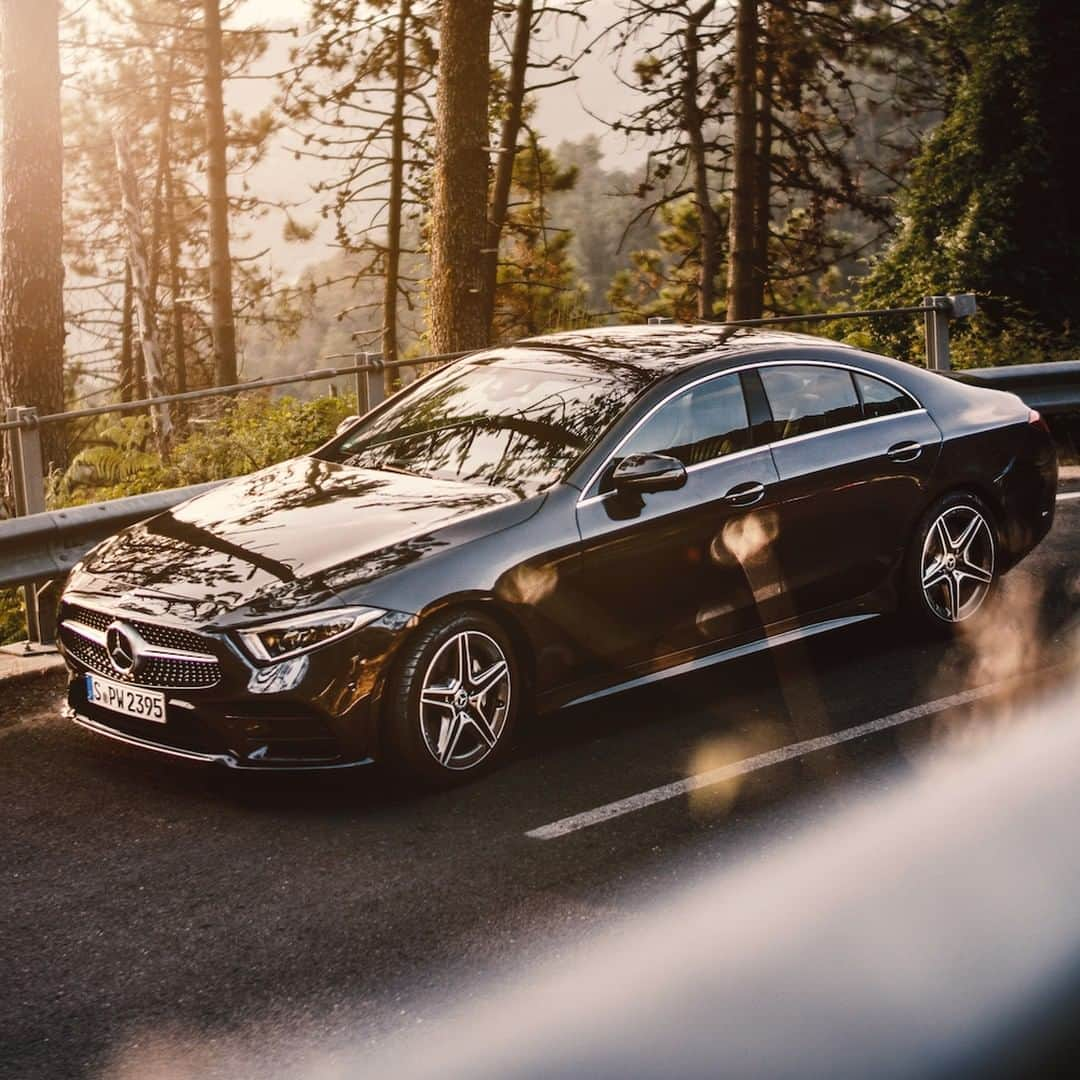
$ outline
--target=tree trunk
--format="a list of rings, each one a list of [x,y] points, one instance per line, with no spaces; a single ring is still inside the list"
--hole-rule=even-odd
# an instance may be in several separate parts
[[[534,5],[533,0],[519,0],[518,4],[507,92],[507,105],[501,131],[493,185],[488,208],[483,260],[482,299],[487,341],[491,339],[495,311],[500,242],[507,215],[517,149],[517,142],[522,124]]]
[[[709,180],[706,142],[704,136],[704,117],[698,102],[700,71],[700,45],[698,33],[701,23],[716,5],[712,0],[688,15],[684,34],[685,74],[683,85],[683,125],[688,139],[693,173],[694,195],[700,222],[700,261],[698,303],[698,316],[703,319],[712,319],[715,313],[715,280],[720,268],[720,229],[712,202]]]
[[[389,206],[384,284],[382,349],[384,362],[392,363],[398,359],[397,311],[400,269],[402,218],[404,191],[404,128],[406,101],[407,32],[410,13],[410,0],[400,0],[395,41],[395,63],[393,113],[392,117]],[[397,369],[388,366],[384,371],[384,390],[388,396],[392,392]]]
[[[62,153],[58,16],[58,0],[0,0],[0,417],[10,406],[33,406],[43,415],[64,410],[64,341],[62,235]],[[51,425],[41,430],[44,467],[63,468],[67,459],[66,431],[62,425]]]
[[[761,35],[760,81],[758,95],[756,167],[754,200],[755,232],[752,274],[751,307],[759,318],[764,311],[765,291],[769,276],[769,251],[771,212],[772,154],[772,95],[776,65],[769,33],[768,4],[764,10],[765,21]]]
[[[169,286],[171,302],[171,318],[175,389],[179,394],[187,391],[186,353],[181,293],[180,244],[175,214],[175,190],[171,162],[167,161],[164,175],[165,227],[167,235]],[[178,403],[178,422],[183,424],[186,414],[183,405]]]
[[[133,339],[133,284],[130,264],[126,260],[123,288],[121,316],[121,349],[119,363],[119,378],[121,402],[133,401],[136,381],[135,374]]]
[[[126,137],[118,130],[114,136],[123,208],[128,239],[128,261],[131,271],[148,391],[152,398],[166,393],[162,372],[152,305],[149,292],[149,271],[145,236],[143,230],[136,173],[132,164]],[[161,457],[168,459],[172,430],[170,410],[167,405],[151,406],[151,415],[155,435]]]
[[[223,62],[222,35],[219,0],[204,0],[205,68],[205,100],[207,143],[207,176],[209,219],[210,283],[215,378],[218,385],[228,385],[237,383],[237,364],[232,289],[232,264],[230,251],[228,195],[227,190],[227,141],[223,97]]]
[[[430,339],[435,353],[481,348],[487,340],[482,293],[482,249],[486,242],[488,171],[487,155],[490,36],[494,0],[441,0],[440,55],[430,236],[431,274],[429,289]]]
[[[163,254],[163,232],[165,225],[164,189],[166,172],[170,164],[172,112],[172,73],[171,64],[167,74],[159,64],[157,77],[158,93],[158,136],[150,238],[149,293],[156,321],[158,302],[158,292]]]
[[[732,321],[759,317],[761,312],[754,305],[754,288],[756,117],[755,92],[758,26],[757,0],[738,0],[735,31],[734,144],[734,165],[730,212],[727,297],[727,319]]]

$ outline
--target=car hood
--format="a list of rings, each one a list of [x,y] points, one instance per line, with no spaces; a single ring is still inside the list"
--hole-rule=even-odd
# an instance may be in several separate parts
[[[242,620],[333,602],[340,595],[462,542],[504,528],[530,515],[525,502],[517,494],[502,488],[350,467],[305,456],[232,481],[117,535],[91,552],[73,574],[70,589],[107,596],[134,613],[171,615],[203,624],[228,613]]]

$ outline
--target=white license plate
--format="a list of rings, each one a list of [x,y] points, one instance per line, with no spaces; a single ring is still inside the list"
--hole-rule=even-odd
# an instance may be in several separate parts
[[[87,696],[89,702],[101,708],[128,716],[159,723],[166,723],[165,695],[159,692],[140,689],[112,681],[93,674],[87,674]]]

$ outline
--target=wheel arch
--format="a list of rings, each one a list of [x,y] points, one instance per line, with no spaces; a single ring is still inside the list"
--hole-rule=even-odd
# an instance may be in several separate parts
[[[927,511],[938,501],[952,495],[966,495],[978,499],[988,510],[996,548],[995,559],[1003,573],[1016,563],[1012,555],[1013,539],[1009,534],[1007,513],[1000,493],[995,491],[993,485],[977,478],[966,477],[951,484],[939,492],[928,506]]]
[[[531,698],[535,692],[536,674],[536,660],[534,644],[522,620],[497,595],[477,590],[455,594],[441,598],[425,607],[416,617],[415,624],[408,633],[410,638],[421,631],[433,618],[460,612],[475,611],[492,619],[504,630],[509,638],[525,683],[526,696]]]

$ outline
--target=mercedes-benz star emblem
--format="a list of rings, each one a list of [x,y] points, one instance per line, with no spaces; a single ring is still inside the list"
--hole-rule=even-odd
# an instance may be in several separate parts
[[[122,623],[114,623],[108,627],[106,634],[106,649],[112,665],[116,672],[122,675],[129,675],[135,672],[141,658],[137,635]]]

